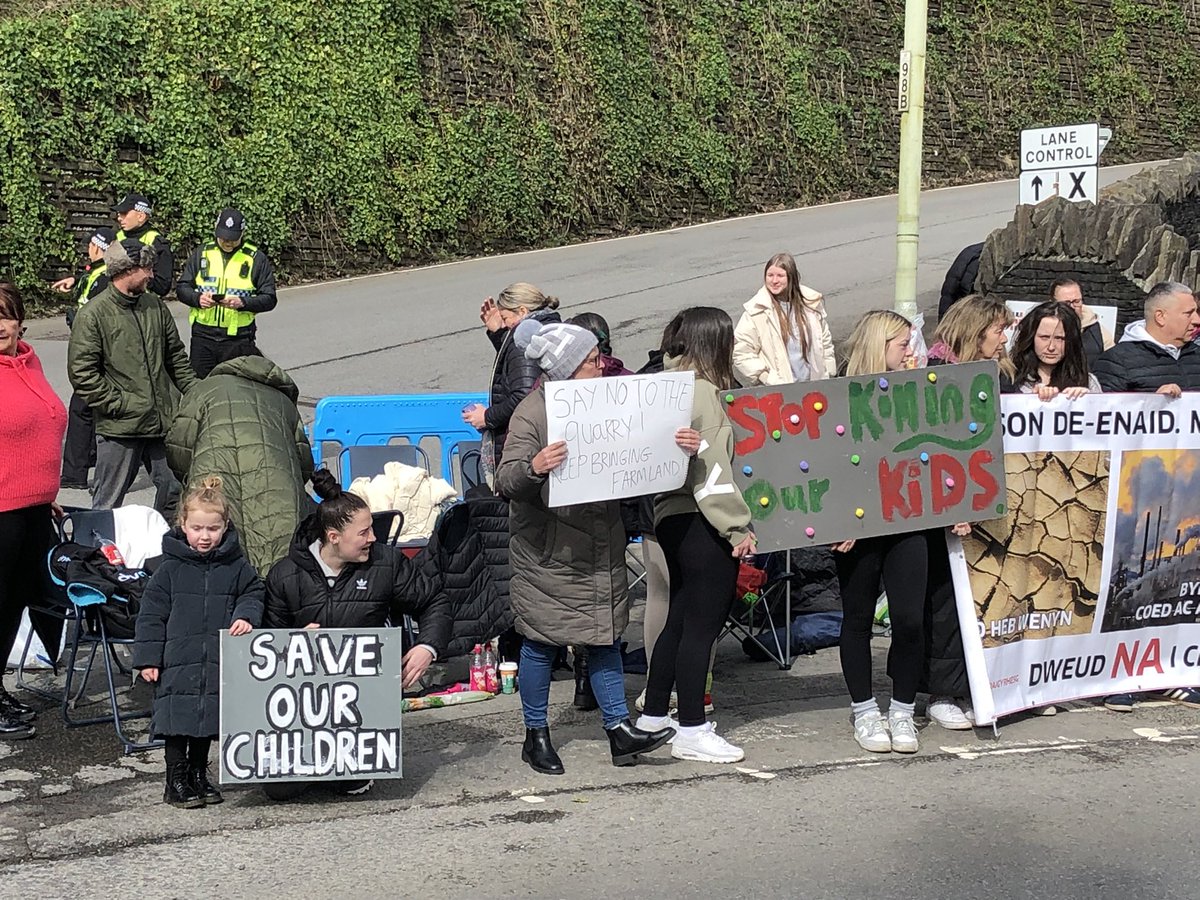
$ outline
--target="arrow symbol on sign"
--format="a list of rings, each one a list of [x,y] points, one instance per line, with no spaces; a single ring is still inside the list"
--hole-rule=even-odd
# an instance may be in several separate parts
[[[1035,202],[1040,201],[1040,190],[1043,184],[1042,180],[1040,176],[1035,176],[1031,183],[1032,188],[1033,186]]]

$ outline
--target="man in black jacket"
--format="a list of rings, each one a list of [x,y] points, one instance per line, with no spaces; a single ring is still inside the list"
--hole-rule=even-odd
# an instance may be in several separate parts
[[[974,292],[974,287],[978,272],[980,258],[984,245],[982,242],[966,246],[958,255],[947,272],[941,292],[939,303],[939,320],[952,305],[964,297]]]
[[[1084,351],[1089,368],[1093,367],[1099,356],[1106,350],[1113,346],[1113,336],[1102,326],[1096,313],[1084,304],[1082,288],[1074,279],[1067,277],[1059,277],[1052,282],[1049,293],[1052,300],[1069,305],[1080,319]]]
[[[1093,371],[1105,392],[1154,392],[1177,397],[1184,391],[1200,391],[1200,348],[1190,339],[1200,323],[1196,300],[1190,288],[1180,283],[1164,282],[1151,287],[1144,301],[1144,320],[1129,325],[1119,342],[1096,360]]]
[[[146,290],[165,300],[170,293],[173,277],[174,258],[170,244],[158,230],[151,227],[149,223],[153,211],[149,199],[139,193],[130,193],[125,196],[115,208],[115,217],[119,227],[115,237],[118,242],[130,237],[155,250],[153,276]]]
[[[1200,391],[1200,348],[1190,339],[1200,323],[1195,296],[1188,286],[1174,282],[1164,282],[1152,286],[1144,301],[1144,320],[1129,326],[1118,343],[1099,357],[1093,370],[1105,392],[1152,392],[1179,398],[1184,391]],[[1164,692],[1165,698],[1194,708],[1200,708],[1200,689],[1181,688]],[[1103,702],[1107,709],[1120,712],[1132,712],[1137,699],[1134,694],[1109,695]]]
[[[256,314],[272,311],[277,305],[275,273],[270,260],[261,249],[245,241],[246,221],[241,212],[231,207],[220,211],[214,226],[214,240],[196,248],[185,263],[176,290],[178,299],[191,308],[191,363],[198,377],[205,378],[217,363],[234,355],[247,355],[256,345]],[[232,354],[226,349],[232,343],[243,345],[241,353]]]

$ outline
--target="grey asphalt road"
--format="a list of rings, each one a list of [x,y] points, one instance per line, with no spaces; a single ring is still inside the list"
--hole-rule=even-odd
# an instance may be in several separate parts
[[[326,395],[485,389],[494,353],[477,320],[480,301],[514,281],[530,281],[561,299],[565,314],[593,310],[609,319],[616,352],[636,369],[658,341],[666,321],[685,305],[717,305],[735,314],[760,286],[764,262],[777,251],[795,254],[803,281],[826,294],[835,339],[842,341],[864,311],[893,305],[896,198],[882,197],[742,218],[620,239],[474,260],[283,290],[277,310],[260,318],[260,347],[293,374],[309,404]],[[926,191],[922,199],[919,300],[927,314],[935,310],[944,273],[960,249],[1010,221],[1017,199],[1017,183],[1008,181]],[[59,320],[32,323],[30,335],[58,392],[70,395],[65,373],[67,330]],[[1144,165],[1110,167],[1101,172],[1101,184],[1125,178]],[[185,311],[175,306],[186,339]]]

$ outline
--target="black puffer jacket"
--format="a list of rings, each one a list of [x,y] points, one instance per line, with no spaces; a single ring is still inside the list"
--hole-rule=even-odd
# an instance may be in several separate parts
[[[485,413],[485,426],[492,434],[494,445],[494,459],[497,466],[502,456],[511,416],[522,400],[531,393],[538,380],[542,375],[542,371],[536,362],[527,358],[513,340],[511,328],[487,333],[497,352],[492,376],[488,407]],[[529,314],[528,318],[544,324],[562,322],[560,315],[555,310],[543,309]]]
[[[974,292],[983,246],[983,242],[966,246],[958,255],[947,272],[939,299],[939,321],[956,302]]]
[[[1138,392],[1153,393],[1166,384],[1176,384],[1184,391],[1200,391],[1200,347],[1190,341],[1181,349],[1177,360],[1165,349],[1149,339],[1142,324],[1136,323],[1127,328],[1121,340],[1098,357],[1092,368],[1105,393],[1124,392]]]
[[[426,576],[422,585],[423,589],[443,592],[448,598],[453,612],[453,630],[445,656],[450,657],[466,654],[477,644],[502,634],[514,623],[508,596],[508,584],[511,572],[508,557],[508,503],[501,498],[470,498],[452,507],[443,514],[427,546],[416,558]]]
[[[136,624],[133,666],[138,669],[158,668],[160,673],[155,692],[151,730],[155,736],[213,737],[219,733],[219,631],[243,618],[256,628],[262,623],[264,604],[264,585],[243,555],[234,527],[229,527],[218,547],[203,554],[191,548],[178,527],[163,538],[164,559],[145,590]]]
[[[404,614],[412,615],[418,622],[421,643],[430,645],[440,657],[445,654],[452,631],[452,614],[447,595],[430,582],[419,565],[395,548],[376,543],[371,547],[369,561],[347,565],[329,588],[326,577],[309,548],[313,516],[300,524],[287,556],[272,567],[266,581],[267,596],[264,623],[268,628],[301,628],[314,623],[326,628],[375,628],[399,624]]]

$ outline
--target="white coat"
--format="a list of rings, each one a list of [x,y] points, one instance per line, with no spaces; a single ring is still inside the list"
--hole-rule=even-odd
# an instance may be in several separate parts
[[[733,360],[736,375],[744,386],[786,384],[794,382],[786,341],[781,331],[774,301],[764,285],[744,306],[744,310],[735,328]],[[833,342],[822,294],[801,284],[804,312],[814,344],[809,355],[813,381],[835,376],[837,369]]]

